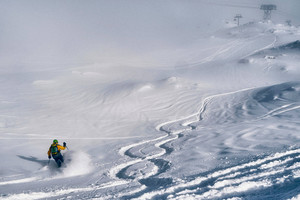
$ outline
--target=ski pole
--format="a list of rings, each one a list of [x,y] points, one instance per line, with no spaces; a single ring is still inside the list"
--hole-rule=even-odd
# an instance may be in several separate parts
[[[48,161],[48,166],[50,163],[50,158]]]

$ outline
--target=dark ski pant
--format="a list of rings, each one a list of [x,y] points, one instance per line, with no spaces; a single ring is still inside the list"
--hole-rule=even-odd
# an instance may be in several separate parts
[[[59,153],[55,155],[52,155],[53,158],[56,162],[59,168],[61,165],[64,161],[64,159],[62,155],[60,154],[62,153]]]

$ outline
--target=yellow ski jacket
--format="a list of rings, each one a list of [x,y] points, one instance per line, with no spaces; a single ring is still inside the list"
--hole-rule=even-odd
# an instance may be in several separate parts
[[[67,148],[65,147],[64,147],[58,144],[51,144],[51,145],[48,151],[48,156],[52,155],[51,154],[51,147],[53,146],[57,146],[58,152],[60,152],[60,150],[64,150]]]

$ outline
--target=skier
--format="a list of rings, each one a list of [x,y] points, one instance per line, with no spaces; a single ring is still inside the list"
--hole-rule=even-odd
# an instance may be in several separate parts
[[[48,153],[48,158],[51,159],[51,154],[53,158],[56,162],[59,168],[60,166],[61,168],[61,165],[64,161],[64,159],[61,153],[60,154],[60,150],[65,150],[66,148],[66,144],[67,143],[63,142],[63,146],[62,146],[58,144],[58,140],[56,139],[54,139],[53,142],[50,147]]]

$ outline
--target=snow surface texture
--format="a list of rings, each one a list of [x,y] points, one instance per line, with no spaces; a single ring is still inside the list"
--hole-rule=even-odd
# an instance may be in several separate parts
[[[300,151],[299,142],[300,120],[300,51],[299,46],[300,28],[271,23],[253,22],[238,27],[224,28],[196,41],[191,45],[179,50],[161,53],[168,61],[159,66],[139,63],[123,64],[100,63],[62,67],[54,65],[46,65],[41,69],[35,65],[28,67],[25,63],[17,70],[8,68],[1,71],[0,100],[1,113],[0,118],[1,167],[0,172],[0,199],[180,199],[299,199],[300,187]],[[55,137],[61,142],[66,141],[69,149],[62,151],[66,161],[61,168],[57,168],[53,160],[48,163],[46,152]],[[178,58],[181,62],[170,64],[173,57]]]

